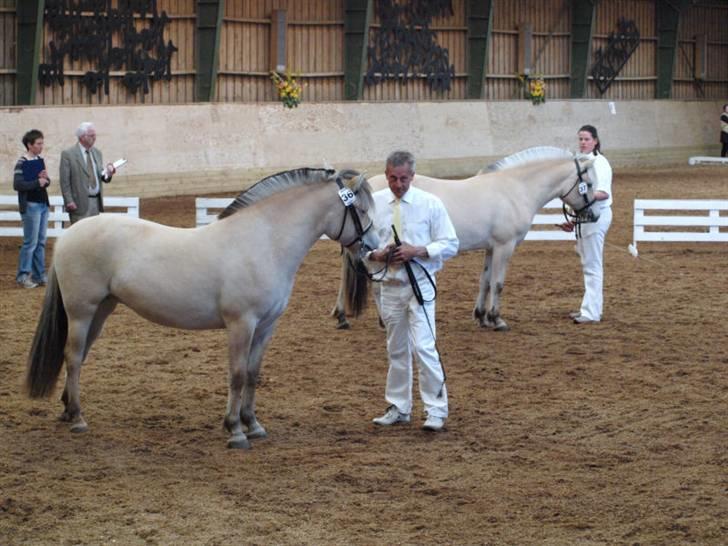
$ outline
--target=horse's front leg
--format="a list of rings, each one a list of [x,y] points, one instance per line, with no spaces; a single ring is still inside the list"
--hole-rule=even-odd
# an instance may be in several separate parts
[[[263,356],[275,328],[275,323],[262,331],[256,331],[251,347],[247,365],[246,380],[243,391],[242,398],[242,403],[240,415],[242,422],[247,428],[247,439],[266,438],[267,432],[257,419],[255,412],[255,400],[256,388]]]
[[[350,329],[350,324],[346,318],[345,307],[345,297],[344,293],[345,287],[344,277],[347,273],[348,264],[345,255],[342,254],[342,266],[340,278],[339,289],[336,303],[330,314],[338,319],[336,329]]]
[[[481,272],[479,284],[479,291],[473,311],[473,316],[478,322],[481,327],[493,327],[493,325],[488,323],[486,315],[486,298],[490,304],[490,282],[492,267],[492,260],[493,256],[492,249],[486,249],[483,269]]]
[[[516,245],[516,240],[494,248],[493,255],[492,269],[490,286],[491,302],[487,308],[486,319],[496,331],[506,331],[510,329],[508,325],[500,316],[500,300],[504,285],[504,281],[508,265]]]
[[[224,427],[230,434],[227,444],[229,448],[246,449],[250,448],[250,444],[243,430],[240,416],[242,403],[241,396],[242,391],[247,381],[247,367],[254,329],[253,325],[242,319],[227,324],[229,340],[229,391],[226,415],[224,419]]]

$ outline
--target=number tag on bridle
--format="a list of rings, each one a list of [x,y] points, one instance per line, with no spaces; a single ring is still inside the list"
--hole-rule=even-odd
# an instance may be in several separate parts
[[[345,187],[338,190],[339,195],[341,200],[346,207],[348,207],[356,203],[357,198],[354,192]]]
[[[578,193],[581,195],[586,195],[588,191],[588,187],[587,183],[583,182],[580,182],[578,186]]]

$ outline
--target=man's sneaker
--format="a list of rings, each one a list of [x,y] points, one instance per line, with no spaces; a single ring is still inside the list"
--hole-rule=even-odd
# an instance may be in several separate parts
[[[400,413],[396,406],[391,405],[383,416],[372,419],[373,423],[382,426],[389,426],[402,423],[410,423],[410,415],[406,414]]]
[[[48,282],[48,280],[47,276],[44,275],[40,280],[33,280],[33,282],[35,282],[40,286],[46,286]]]
[[[18,279],[18,283],[21,287],[29,289],[35,288],[39,285],[31,279],[29,275],[26,275]]]
[[[569,316],[571,319],[575,319],[581,316],[580,310],[575,312],[571,312],[570,311]]]
[[[445,423],[445,419],[441,417],[428,415],[428,416],[422,427],[424,430],[436,432],[441,431],[443,428]]]

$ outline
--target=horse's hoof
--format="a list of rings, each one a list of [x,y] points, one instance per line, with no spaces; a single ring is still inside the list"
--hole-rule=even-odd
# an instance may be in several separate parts
[[[343,330],[347,330],[351,328],[350,324],[348,321],[344,320],[345,321],[341,321],[337,324],[336,329]]]
[[[88,430],[88,425],[84,422],[80,422],[82,423],[75,423],[70,426],[70,432],[75,433],[80,433],[87,432]]]
[[[261,439],[267,437],[267,433],[265,429],[260,425],[256,425],[256,426],[249,430],[245,436],[249,439]]]
[[[227,447],[230,449],[250,449],[251,447],[250,443],[245,435],[239,436],[234,436],[230,438],[227,442]]]

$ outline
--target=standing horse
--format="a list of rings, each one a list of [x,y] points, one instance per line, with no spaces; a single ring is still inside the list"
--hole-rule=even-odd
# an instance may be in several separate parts
[[[597,220],[591,206],[594,201],[592,185],[584,174],[591,165],[592,160],[576,159],[569,151],[552,147],[537,147],[522,151],[502,159],[490,166],[486,172],[464,180],[445,180],[416,175],[413,184],[417,187],[438,196],[443,202],[454,226],[460,243],[459,251],[485,249],[486,255],[473,315],[482,327],[503,331],[510,328],[500,316],[500,300],[509,261],[516,247],[525,237],[538,211],[550,200],[559,197],[574,210],[578,222]],[[349,328],[342,287],[332,313],[338,320],[337,328]],[[369,179],[373,191],[388,187],[384,174]],[[346,262],[342,266],[342,278],[348,284],[356,273]]]
[[[378,241],[371,227],[370,209],[373,205],[369,183],[355,172],[320,169],[298,169],[267,177],[239,195],[219,216],[220,221],[197,229],[173,228],[138,219],[104,214],[80,221],[58,240],[46,295],[28,361],[26,384],[29,395],[35,398],[51,395],[65,358],[67,375],[62,400],[65,406],[61,419],[70,422],[70,431],[79,432],[88,429],[80,408],[79,385],[81,366],[104,323],[120,301],[146,319],[167,326],[188,329],[227,329],[229,341],[229,391],[224,425],[230,434],[228,447],[250,448],[248,438],[261,438],[267,434],[255,417],[255,388],[264,351],[289,300],[297,270],[310,247],[324,234],[350,248],[350,255],[359,251],[360,246],[377,247]]]

